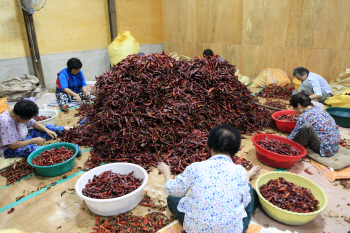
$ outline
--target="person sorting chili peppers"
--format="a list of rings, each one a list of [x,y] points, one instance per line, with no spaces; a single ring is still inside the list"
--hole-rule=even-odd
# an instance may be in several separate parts
[[[216,54],[215,55],[211,49],[205,49],[203,52],[203,57],[215,57],[219,59],[219,61],[223,62],[227,61],[224,59],[220,56]]]
[[[75,101],[79,103],[83,99],[88,99],[91,95],[86,84],[84,75],[80,69],[82,68],[82,62],[77,58],[70,58],[67,63],[67,68],[63,69],[57,74],[56,87],[56,96],[58,103],[60,107],[63,111],[69,111],[69,107],[68,102]]]
[[[231,159],[239,150],[241,143],[241,136],[238,130],[232,126],[227,124],[215,126],[210,132],[208,143],[212,157],[205,161],[194,163],[186,167],[185,171],[181,174],[172,179],[169,166],[162,162],[157,165],[159,170],[164,176],[166,181],[165,188],[169,196],[167,200],[169,209],[175,214],[186,232],[243,232],[247,229],[255,209],[259,206],[259,201],[256,192],[248,182],[254,176],[260,174],[260,167],[256,166],[251,169],[247,174],[246,170],[240,165],[235,165]],[[191,190],[187,197],[184,195]]]
[[[306,68],[302,67],[296,67],[293,72],[293,76],[298,79],[301,83],[299,90],[295,90],[294,89],[293,94],[301,93],[299,92],[305,91],[310,96],[311,100],[315,100],[316,99],[321,103],[322,103],[332,96],[331,92],[332,92],[331,88],[327,81],[324,78],[317,74],[312,72],[309,72]]]
[[[337,153],[339,147],[340,141],[340,133],[336,124],[332,116],[321,108],[317,106],[311,106],[311,99],[308,94],[302,92],[295,95],[292,95],[289,101],[295,112],[298,117],[297,119],[296,126],[288,137],[290,139],[298,143],[303,146],[307,144],[314,152],[319,154],[323,157],[328,156],[332,156]]]
[[[38,115],[39,111],[38,106],[34,102],[27,100],[21,100],[15,104],[13,109],[7,110],[0,114],[0,155],[5,158],[16,157],[28,157],[30,153],[39,148],[45,143],[46,139],[56,138],[65,130],[64,126],[45,125],[45,126],[33,119],[34,116]],[[31,127],[35,129],[27,129]]]

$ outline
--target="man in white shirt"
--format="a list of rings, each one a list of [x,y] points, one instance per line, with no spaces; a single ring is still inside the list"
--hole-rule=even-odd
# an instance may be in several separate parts
[[[312,101],[316,99],[320,102],[323,103],[326,99],[327,101],[328,97],[332,96],[331,91],[332,91],[330,86],[326,80],[324,78],[317,74],[312,72],[309,72],[306,68],[302,67],[296,67],[293,72],[293,76],[302,82],[298,91],[294,91],[293,94],[299,93],[305,90],[310,97]]]

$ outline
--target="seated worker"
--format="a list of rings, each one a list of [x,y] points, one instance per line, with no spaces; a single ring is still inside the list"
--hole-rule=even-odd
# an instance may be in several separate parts
[[[321,103],[322,103],[328,99],[328,97],[332,96],[331,92],[332,92],[331,88],[327,81],[324,78],[317,74],[312,72],[309,72],[306,68],[302,67],[296,67],[293,72],[293,76],[298,79],[301,83],[299,90],[293,92],[293,94],[299,93],[305,90],[310,97],[312,101],[316,99]]]
[[[76,58],[70,58],[67,63],[67,67],[58,73],[58,76],[56,82],[56,96],[58,103],[60,107],[63,111],[69,111],[69,107],[68,102],[72,102],[74,100],[77,102],[81,102],[82,99],[86,99],[90,98],[90,93],[86,84],[84,76],[81,70],[82,64],[80,60]]]
[[[320,154],[322,157],[327,156],[332,156],[337,153],[339,147],[340,141],[340,133],[336,124],[332,116],[321,108],[317,106],[311,107],[311,99],[306,93],[302,92],[295,95],[292,95],[289,101],[295,112],[298,116],[296,126],[288,137],[290,139],[298,143],[303,146],[307,144],[314,152]]]
[[[46,139],[55,138],[62,133],[66,128],[62,126],[46,125],[45,126],[33,119],[39,112],[39,108],[34,102],[27,100],[21,100],[15,104],[13,109],[9,109],[0,114],[0,155],[5,158],[16,157],[28,157],[30,153],[39,148],[45,143]],[[27,129],[31,127],[35,129]]]
[[[219,61],[223,62],[227,61],[220,56],[215,54],[214,54],[212,50],[210,49],[205,49],[203,52],[203,57],[215,57],[219,59]]]
[[[181,174],[172,179],[169,166],[162,162],[158,164],[158,169],[164,176],[166,181],[165,188],[169,196],[167,200],[169,209],[175,214],[186,232],[231,232],[243,232],[247,229],[255,209],[258,207],[259,203],[258,197],[256,192],[249,183],[249,179],[260,173],[260,167],[256,166],[251,169],[247,174],[246,170],[240,165],[235,165],[231,159],[239,150],[241,143],[241,136],[238,130],[232,126],[227,124],[215,126],[210,132],[208,143],[212,157],[205,161],[193,163],[186,167],[185,171]],[[187,197],[184,195],[191,190]]]

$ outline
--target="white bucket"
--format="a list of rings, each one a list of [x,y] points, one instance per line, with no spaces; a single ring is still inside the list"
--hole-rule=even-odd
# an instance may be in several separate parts
[[[145,169],[137,165],[129,163],[111,163],[113,164],[108,164],[97,167],[89,171],[79,178],[75,186],[75,190],[78,196],[84,200],[90,211],[98,215],[103,216],[112,216],[127,212],[131,210],[137,206],[140,202],[142,198],[144,188],[147,183],[148,179],[148,175]],[[109,199],[96,199],[87,197],[82,194],[82,190],[88,182],[89,178],[91,181],[95,175],[99,175],[105,171],[111,171],[115,173],[128,174],[133,171],[133,176],[139,179],[143,179],[142,185],[134,191],[126,195],[120,197]]]
[[[38,121],[42,124],[50,124],[55,125],[56,118],[58,114],[58,112],[54,110],[48,109],[41,109],[40,108],[38,116],[39,115],[40,116],[52,117],[50,118],[42,121]]]

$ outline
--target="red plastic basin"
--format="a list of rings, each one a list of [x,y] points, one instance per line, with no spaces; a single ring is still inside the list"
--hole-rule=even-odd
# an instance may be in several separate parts
[[[274,113],[272,116],[272,117],[275,121],[277,129],[284,132],[288,133],[292,132],[292,131],[295,127],[296,126],[296,122],[292,121],[282,121],[277,119],[278,116],[284,114],[289,114],[296,115],[296,114],[294,110],[282,110],[284,111],[279,111]]]
[[[279,136],[270,134],[257,134],[252,137],[253,144],[255,145],[257,158],[263,163],[269,166],[276,168],[287,169],[293,167],[294,163],[302,158],[306,156],[307,152],[305,148],[299,144],[291,140],[284,137]],[[284,143],[291,145],[291,149],[299,151],[300,149],[300,155],[298,156],[292,156],[282,155],[268,150],[263,148],[256,143],[260,141],[261,140],[265,140],[267,136],[269,141],[273,139],[278,141],[279,140]]]

